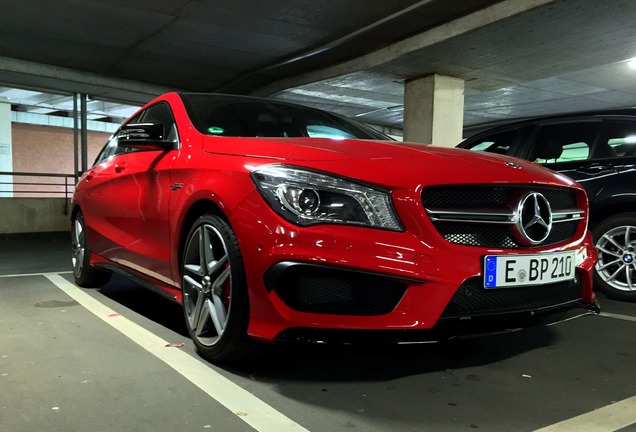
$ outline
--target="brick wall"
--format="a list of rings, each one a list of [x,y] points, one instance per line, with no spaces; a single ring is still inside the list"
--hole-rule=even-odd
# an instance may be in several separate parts
[[[73,174],[74,168],[74,155],[73,130],[68,128],[17,123],[12,123],[13,172],[53,173],[62,174]],[[88,131],[88,165],[91,166],[97,155],[108,139],[110,133]]]

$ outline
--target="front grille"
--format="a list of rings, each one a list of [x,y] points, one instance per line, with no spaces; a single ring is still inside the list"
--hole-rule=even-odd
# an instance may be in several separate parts
[[[424,188],[421,194],[421,202],[431,217],[434,226],[443,238],[452,243],[464,245],[497,248],[526,248],[530,246],[521,244],[513,232],[514,224],[507,220],[505,214],[513,215],[520,197],[529,192],[539,192],[547,199],[553,212],[584,213],[577,206],[577,197],[572,189],[525,185],[453,185],[451,186],[433,186]],[[547,246],[568,240],[574,236],[583,218],[579,219],[573,218],[553,223],[551,232],[545,240],[533,247]],[[454,218],[463,220],[447,220]]]
[[[578,278],[573,280],[538,286],[514,287],[487,289],[483,287],[483,281],[481,277],[473,277],[464,282],[456,292],[442,314],[442,318],[456,318],[529,311],[535,311],[574,302],[581,300],[581,287]]]
[[[265,278],[267,288],[275,291],[280,298],[288,307],[301,312],[324,314],[363,316],[375,316],[389,313],[396,307],[406,291],[407,287],[405,283],[387,278],[382,276],[312,265],[280,263],[269,271]]]

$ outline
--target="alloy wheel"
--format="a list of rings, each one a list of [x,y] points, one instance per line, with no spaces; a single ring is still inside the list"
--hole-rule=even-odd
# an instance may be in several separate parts
[[[619,226],[612,229],[603,234],[598,240],[596,245],[599,255],[598,261],[596,265],[596,271],[603,281],[615,289],[622,291],[636,291],[636,227],[627,225],[628,226]]]
[[[83,225],[80,217],[77,217],[73,222],[73,230],[71,239],[72,245],[72,265],[75,277],[78,277],[82,274],[84,262],[85,250],[85,234]]]
[[[232,289],[232,282],[229,258],[225,242],[220,232],[210,224],[203,224],[194,231],[189,239],[185,250],[183,272],[183,301],[187,322],[192,334],[201,345],[208,347],[215,345],[222,337],[228,322]]]

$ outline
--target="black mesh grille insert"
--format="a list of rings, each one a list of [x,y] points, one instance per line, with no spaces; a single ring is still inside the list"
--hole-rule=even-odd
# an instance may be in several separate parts
[[[508,248],[522,248],[511,235],[510,228],[504,225],[484,224],[477,224],[442,222],[435,222],[434,225],[439,232],[447,241],[458,244],[477,246]],[[547,239],[542,243],[539,246],[557,243],[568,239],[575,235],[577,227],[578,221],[553,224],[552,229]]]
[[[461,185],[457,186],[432,186],[424,188],[421,195],[422,203],[426,209],[451,209],[455,208],[464,209],[491,209],[504,208],[507,200],[511,194],[528,192],[532,191],[542,193],[548,200],[553,210],[573,208],[577,207],[576,195],[570,190],[546,187],[529,187],[530,185]]]
[[[453,185],[451,186],[433,186],[422,189],[421,199],[424,206],[428,211],[443,210],[473,211],[486,210],[494,211],[499,210],[511,212],[521,196],[528,192],[539,192],[549,201],[552,211],[577,209],[577,199],[574,191],[569,189],[540,186],[534,187],[527,185]],[[445,221],[433,221],[434,226],[447,241],[458,244],[474,246],[504,248],[528,248],[518,242],[512,231],[512,225],[485,223]],[[551,233],[538,247],[555,244],[572,238],[576,233],[580,221],[574,220],[565,222],[553,223]]]
[[[285,267],[282,271],[276,268],[271,274],[276,274],[270,277],[266,276],[266,284],[269,289],[273,289],[286,305],[297,311],[324,314],[365,316],[382,315],[391,312],[397,305],[406,291],[407,287],[405,283],[397,281],[381,276],[330,268],[299,264]]]
[[[477,224],[442,222],[435,222],[435,227],[446,240],[452,243],[475,246],[485,246],[507,248],[518,248],[519,246],[511,236],[510,230],[507,226],[488,224]]]
[[[482,278],[476,277],[467,280],[457,291],[442,314],[442,318],[453,318],[503,313],[530,311],[553,307],[581,300],[581,288],[578,279],[539,286],[535,286],[489,289],[484,289]]]

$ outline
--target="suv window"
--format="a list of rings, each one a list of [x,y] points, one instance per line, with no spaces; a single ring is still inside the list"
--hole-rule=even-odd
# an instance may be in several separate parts
[[[599,142],[599,147],[595,153],[595,158],[619,157],[626,156],[636,156],[636,125],[634,122],[620,121],[606,121],[603,134]]]
[[[594,122],[573,122],[571,123],[541,126],[534,141],[535,145],[528,159],[541,164],[556,163],[562,163],[581,160],[586,160],[590,158],[591,150],[600,125],[600,123]]]
[[[508,131],[502,132],[484,137],[474,142],[470,150],[501,154],[508,154],[517,135],[519,129],[513,129]]]

